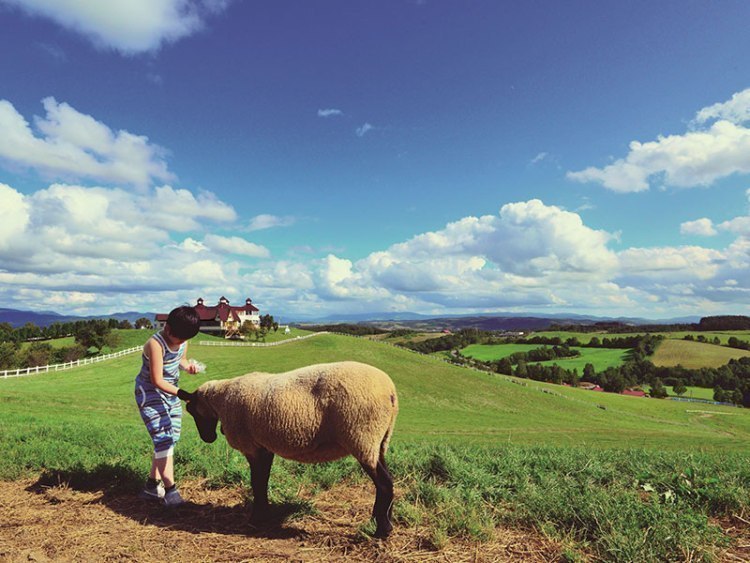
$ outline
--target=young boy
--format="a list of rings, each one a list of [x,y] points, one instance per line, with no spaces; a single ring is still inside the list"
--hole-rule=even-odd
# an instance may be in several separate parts
[[[199,315],[193,307],[183,306],[170,311],[164,330],[153,335],[144,345],[141,369],[135,380],[135,397],[143,420],[154,444],[154,451],[149,477],[141,494],[142,498],[160,500],[165,506],[178,506],[184,502],[175,486],[174,477],[173,449],[180,436],[182,411],[180,400],[180,390],[177,386],[181,369],[193,374],[198,370],[186,359],[187,341],[198,333],[200,324]]]

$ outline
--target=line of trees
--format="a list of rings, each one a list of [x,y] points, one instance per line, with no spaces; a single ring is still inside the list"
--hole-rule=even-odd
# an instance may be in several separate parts
[[[239,330],[240,334],[245,337],[254,336],[256,341],[265,340],[266,335],[272,331],[277,333],[279,325],[272,315],[267,314],[260,317],[259,326],[248,320],[244,321]]]
[[[115,348],[119,343],[119,335],[112,330],[122,327],[122,322],[115,319],[96,319],[67,323],[57,323],[57,326],[48,331],[30,323],[15,330],[9,323],[0,323],[0,370],[14,369],[32,367],[75,361],[89,355],[99,353],[103,347]],[[54,347],[41,339],[60,338],[73,335],[74,345],[65,347]],[[23,341],[28,342],[28,346],[22,346]]]
[[[43,328],[29,321],[20,327],[14,327],[8,322],[0,323],[0,342],[25,342],[37,340],[48,340],[72,336],[77,334],[93,323],[99,324],[103,323],[110,329],[130,329],[134,327],[127,319],[121,320],[111,319],[91,319],[60,323],[53,323]],[[136,320],[135,328],[144,328],[149,329],[153,328],[151,321],[145,317]]]
[[[695,341],[703,343],[707,343],[717,345],[722,345],[718,335],[711,339],[706,337],[705,335],[696,335],[688,334],[683,337],[683,340],[690,341]],[[727,340],[726,347],[750,351],[750,342],[741,340],[734,336],[732,336]]]
[[[548,330],[586,333],[603,331],[613,333],[644,332],[706,331],[743,330],[750,330],[750,317],[738,315],[720,315],[701,318],[698,323],[652,324],[642,324],[638,325],[622,323],[617,321],[608,321],[585,324],[551,324]]]
[[[297,326],[304,329],[315,332],[334,332],[358,336],[362,336],[384,334],[390,331],[372,326],[347,323],[343,323],[339,324],[320,324],[308,325],[302,324]]]

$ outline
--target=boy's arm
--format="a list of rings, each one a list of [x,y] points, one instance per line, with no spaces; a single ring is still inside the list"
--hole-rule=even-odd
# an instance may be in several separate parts
[[[163,375],[163,351],[159,343],[154,339],[150,339],[146,345],[150,367],[151,381],[153,385],[163,391],[172,395],[178,395],[179,388],[164,380]]]

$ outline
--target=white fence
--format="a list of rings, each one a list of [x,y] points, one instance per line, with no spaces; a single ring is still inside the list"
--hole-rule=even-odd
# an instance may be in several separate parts
[[[64,363],[11,370],[0,371],[0,377],[4,378],[25,376],[33,374],[55,372],[65,370],[84,365],[96,363],[110,359],[120,357],[138,351],[142,350],[143,346],[138,346],[113,353]]]
[[[203,341],[198,342],[199,345],[204,346],[236,347],[265,347],[276,346],[293,342],[295,342],[311,338],[323,334],[329,334],[326,332],[318,332],[307,335],[294,337],[289,339],[266,343],[258,342],[247,342],[225,341]]]

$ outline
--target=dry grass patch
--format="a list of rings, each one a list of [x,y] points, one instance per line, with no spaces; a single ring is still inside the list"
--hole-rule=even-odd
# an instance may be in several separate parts
[[[433,545],[426,529],[397,525],[389,541],[374,540],[362,532],[362,524],[368,520],[372,499],[371,486],[364,484],[346,484],[335,487],[315,497],[313,514],[284,514],[284,518],[264,528],[253,528],[246,522],[249,511],[245,490],[239,487],[210,490],[197,481],[186,482],[180,487],[188,505],[168,511],[158,505],[137,499],[133,492],[111,491],[80,491],[63,484],[52,486],[42,485],[37,481],[0,482],[0,561],[248,561],[422,561],[479,562],[502,561],[557,561],[560,556],[560,547],[537,532],[512,529],[497,529],[493,538],[483,543],[451,539],[439,550]],[[305,491],[300,491],[302,498],[309,496]]]

